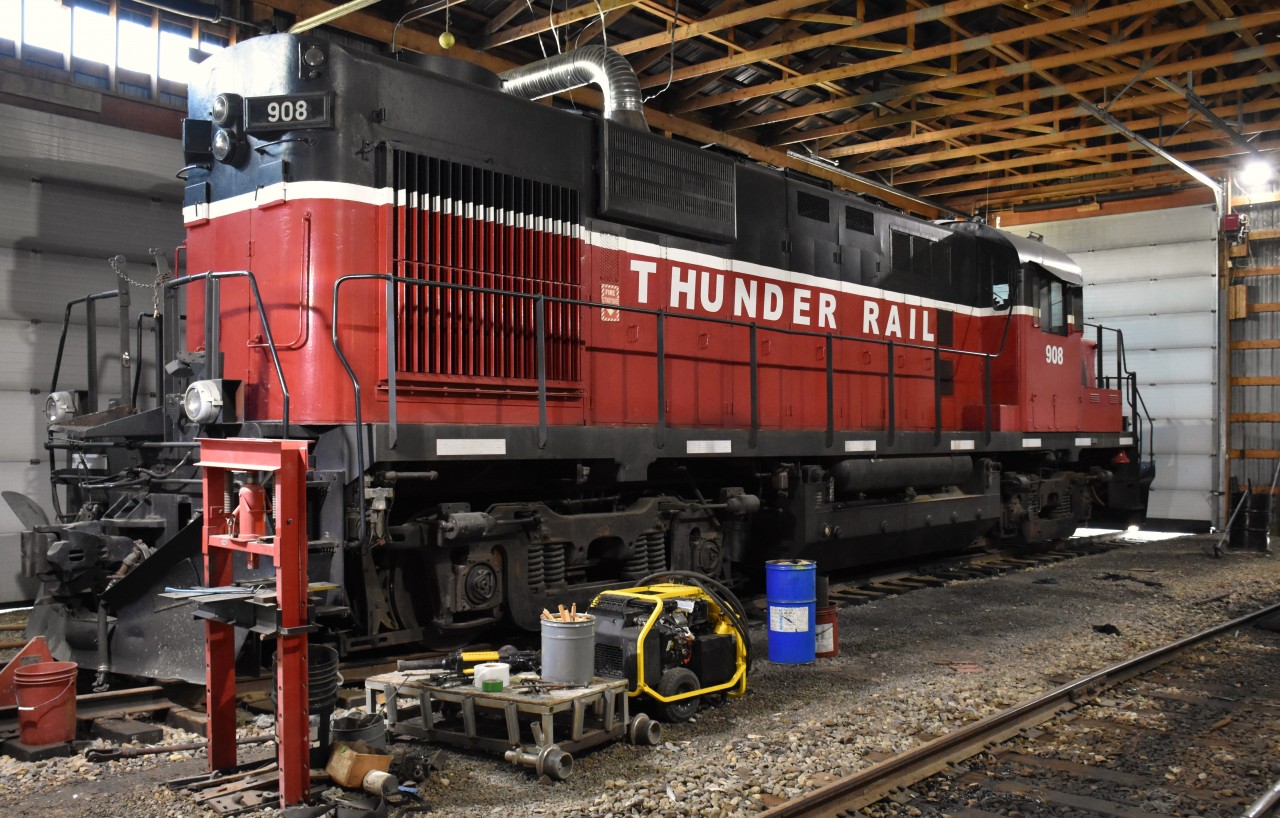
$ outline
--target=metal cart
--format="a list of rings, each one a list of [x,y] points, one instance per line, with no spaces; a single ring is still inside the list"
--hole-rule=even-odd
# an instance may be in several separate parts
[[[377,712],[379,695],[383,698],[388,732],[463,748],[502,752],[507,761],[535,768],[537,774],[564,781],[572,773],[573,753],[625,737],[635,744],[658,744],[662,726],[641,713],[631,718],[625,680],[596,677],[586,686],[564,687],[518,677],[500,692],[485,692],[475,688],[469,680],[461,683],[448,681],[435,671],[407,671],[379,674],[365,680],[368,711]],[[402,720],[396,701],[400,697],[417,698],[421,715]]]

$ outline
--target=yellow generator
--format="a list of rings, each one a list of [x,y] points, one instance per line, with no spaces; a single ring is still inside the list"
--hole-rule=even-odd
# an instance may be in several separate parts
[[[701,697],[718,694],[736,697],[745,695],[750,658],[750,642],[745,614],[738,599],[720,584],[701,576],[679,573],[679,577],[699,584],[662,583],[603,592],[595,598],[588,612],[596,617],[595,670],[597,676],[624,678],[629,682],[629,696],[646,699],[657,716],[666,721],[686,721],[698,710]]]

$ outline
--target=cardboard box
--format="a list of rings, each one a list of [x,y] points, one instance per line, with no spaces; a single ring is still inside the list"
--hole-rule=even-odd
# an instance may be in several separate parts
[[[390,770],[391,756],[380,753],[374,748],[363,742],[335,744],[326,771],[335,783],[345,788],[360,789],[366,775],[372,771],[386,772]]]

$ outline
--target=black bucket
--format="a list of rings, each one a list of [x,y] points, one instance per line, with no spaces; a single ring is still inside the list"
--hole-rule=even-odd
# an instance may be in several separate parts
[[[333,647],[312,644],[308,646],[308,714],[317,718],[319,723],[318,732],[319,747],[313,749],[311,755],[312,766],[322,766],[327,762],[330,744],[330,723],[337,697],[337,690],[341,680],[338,670],[340,657]],[[271,702],[275,703],[275,689],[273,685]],[[272,669],[275,674],[276,662],[273,656]]]

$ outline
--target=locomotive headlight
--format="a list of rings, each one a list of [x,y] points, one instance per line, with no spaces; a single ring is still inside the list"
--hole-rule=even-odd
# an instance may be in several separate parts
[[[204,380],[192,382],[184,394],[183,405],[184,413],[192,421],[198,424],[206,424],[216,419],[221,412],[223,405],[223,397],[221,385],[218,381]]]
[[[59,391],[50,394],[46,400],[45,413],[48,423],[56,423],[78,415],[78,403],[76,393],[69,391]]]
[[[212,121],[219,126],[234,125],[233,119],[240,109],[240,99],[237,95],[225,94],[219,94],[213,101],[210,113]]]
[[[231,163],[235,161],[239,152],[239,139],[230,131],[221,128],[215,131],[212,141],[212,152],[215,158],[224,163]]]

